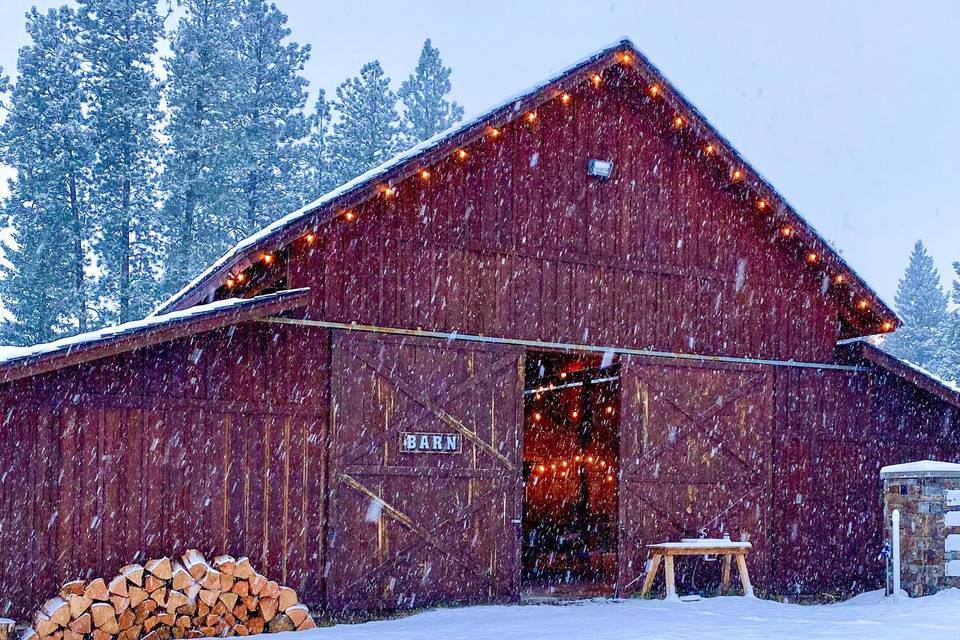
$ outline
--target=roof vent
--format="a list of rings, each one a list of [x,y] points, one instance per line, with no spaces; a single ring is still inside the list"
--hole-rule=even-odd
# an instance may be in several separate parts
[[[608,179],[612,175],[613,167],[613,162],[609,160],[589,159],[587,169],[588,175],[604,179]]]

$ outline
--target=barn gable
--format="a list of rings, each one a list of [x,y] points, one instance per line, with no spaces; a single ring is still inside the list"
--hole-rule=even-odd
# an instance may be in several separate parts
[[[610,212],[612,200],[626,212],[651,204],[650,192],[634,182],[626,184],[622,178],[638,155],[657,156],[652,175],[672,205],[662,209],[659,222],[677,243],[689,238],[690,230],[698,233],[697,246],[710,268],[731,269],[724,256],[737,256],[732,271],[739,280],[749,273],[774,276],[784,283],[799,279],[814,280],[835,308],[839,339],[890,331],[899,323],[895,315],[840,257],[641,54],[629,40],[623,40],[588,57],[546,81],[461,126],[425,142],[344,185],[243,241],[186,288],[162,305],[158,311],[187,307],[201,300],[234,295],[254,278],[262,284],[260,261],[267,256],[284,258],[300,244],[327,234],[328,222],[348,222],[383,204],[397,203],[429,182],[487,193],[526,188],[530,197],[521,204],[536,208],[537,219],[513,238],[515,246],[533,246],[536,234],[566,234],[572,244],[609,242],[586,225],[586,238],[575,237],[569,218],[579,216],[596,222],[630,226],[625,217]],[[571,193],[571,189],[585,189],[569,181],[544,191],[535,191],[536,182],[524,174],[575,167],[580,174],[586,171],[584,150],[600,159],[615,159],[612,186],[601,186],[598,180],[586,187],[587,193]],[[620,254],[640,255],[674,269],[703,267],[700,257],[689,258],[682,246],[650,248],[641,236],[649,230],[620,229]],[[507,154],[514,165],[513,181],[478,182],[471,176],[456,178],[448,172],[461,166],[468,175],[481,159],[490,160],[492,142],[499,146],[494,162],[504,163]],[[759,236],[773,247],[763,255],[745,255],[736,244]],[[592,110],[606,115],[591,128],[580,118],[563,117]],[[551,115],[555,122],[550,132],[562,137],[552,140],[536,134],[550,125]],[[709,210],[733,213],[733,220],[704,215]],[[466,222],[466,224],[503,225],[504,219]],[[272,272],[287,268],[286,259],[274,262]],[[491,211],[475,205],[471,209],[489,219]],[[726,243],[699,242],[710,235]],[[563,138],[581,143],[579,147],[562,144]],[[570,197],[578,209],[569,211]],[[703,225],[704,229],[692,230],[689,225]]]

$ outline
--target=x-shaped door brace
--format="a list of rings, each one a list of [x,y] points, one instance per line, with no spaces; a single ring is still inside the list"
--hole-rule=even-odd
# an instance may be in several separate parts
[[[455,512],[450,517],[436,523],[432,530],[418,524],[409,516],[385,500],[379,495],[348,474],[338,473],[337,478],[348,486],[382,505],[382,510],[391,518],[418,536],[421,540],[416,540],[394,553],[393,558],[400,557],[422,544],[429,544],[445,555],[451,558],[464,557],[471,562],[463,564],[485,583],[491,579],[490,571],[480,565],[479,561],[465,548],[452,549],[431,533],[436,529],[447,528],[465,519],[477,511],[491,494],[497,492],[495,487],[475,497],[471,504]],[[344,587],[348,590],[365,581],[368,576],[391,564],[395,560],[387,560],[380,563]]]
[[[675,397],[671,397],[664,391],[644,380],[645,384],[658,393],[681,414],[686,418],[687,424],[677,430],[679,435],[693,428],[726,452],[736,458],[744,466],[755,474],[759,473],[751,464],[738,453],[727,445],[722,438],[711,435],[702,423],[713,418],[728,405],[742,397],[760,381],[766,380],[766,373],[760,373],[749,378],[731,393],[725,395],[720,398],[708,409],[698,414],[694,414],[682,407]],[[631,468],[638,468],[644,463],[656,457],[667,448],[667,444],[660,444],[645,452],[634,464],[623,460],[621,464],[627,463]]]
[[[696,414],[683,408],[676,399],[647,381],[643,380],[650,388],[661,394],[663,398],[688,420],[687,424],[678,430],[678,434],[692,428],[700,432],[712,442],[731,455],[754,474],[759,473],[749,462],[728,446],[721,438],[712,436],[702,427],[702,423],[714,417],[729,404],[742,397],[759,382],[765,381],[766,373],[760,373],[750,377],[732,392],[721,397],[708,409]],[[664,451],[668,445],[661,444],[644,453],[635,463],[621,462],[624,468],[624,476],[636,476],[635,471]],[[649,500],[639,492],[633,493],[664,519],[670,522],[679,530],[684,530],[683,524],[671,513],[665,512],[655,501]],[[721,517],[734,506],[759,489],[760,485],[749,486],[745,493],[714,517],[707,524],[711,524]]]
[[[518,469],[515,464],[503,455],[493,446],[485,441],[475,432],[438,404],[438,398],[449,396],[459,389],[477,384],[481,379],[499,371],[508,364],[517,360],[517,354],[513,353],[496,361],[493,365],[474,375],[453,388],[438,394],[437,400],[426,397],[410,384],[398,377],[393,377],[361,354],[349,349],[352,355],[379,377],[411,399],[495,459],[509,472],[514,472]],[[382,434],[373,442],[377,444],[382,443],[394,430],[390,432]]]

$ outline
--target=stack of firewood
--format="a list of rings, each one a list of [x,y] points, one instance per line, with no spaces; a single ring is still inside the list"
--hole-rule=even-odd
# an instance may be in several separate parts
[[[246,557],[219,556],[210,565],[199,551],[189,550],[178,561],[165,557],[123,567],[117,576],[108,581],[98,578],[89,582],[74,581],[64,584],[58,597],[48,600],[34,616],[34,627],[24,638],[30,640],[165,640],[179,638],[221,637],[309,629],[315,625],[307,607],[300,603],[294,590],[267,579],[255,571]]]

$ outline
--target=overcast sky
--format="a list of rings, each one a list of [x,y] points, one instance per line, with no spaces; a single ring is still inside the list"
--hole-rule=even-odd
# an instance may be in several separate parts
[[[320,86],[330,91],[367,61],[377,57],[397,84],[412,70],[424,38],[431,37],[453,72],[454,95],[471,116],[626,34],[824,236],[833,241],[852,265],[890,302],[914,241],[923,239],[936,260],[946,285],[953,277],[951,262],[960,259],[960,197],[956,189],[960,155],[960,2],[800,2],[796,3],[647,1],[525,1],[443,2],[275,0],[289,16],[294,40],[313,46],[306,72],[314,95]],[[25,42],[22,14],[32,5],[55,6],[61,1],[4,0],[0,6],[0,62],[7,71],[15,67],[16,49]]]

